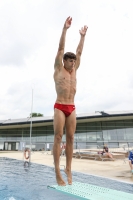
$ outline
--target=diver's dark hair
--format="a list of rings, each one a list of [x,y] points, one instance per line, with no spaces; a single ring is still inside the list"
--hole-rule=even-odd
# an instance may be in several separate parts
[[[70,52],[66,52],[63,57],[64,60],[67,60],[68,58],[76,60],[76,55],[74,53]]]

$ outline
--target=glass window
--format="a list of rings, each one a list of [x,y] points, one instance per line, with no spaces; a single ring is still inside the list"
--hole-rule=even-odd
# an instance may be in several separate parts
[[[87,123],[87,141],[93,142],[96,141],[97,136],[96,133],[96,128],[95,123]]]
[[[7,135],[7,141],[17,141],[17,139],[18,129],[12,129],[10,130],[9,128],[7,131],[6,129]]]
[[[17,137],[17,141],[23,141],[23,138],[22,129],[18,129],[17,134],[18,132]]]
[[[53,126],[47,126],[47,142],[52,142],[53,144],[54,140],[54,133]]]
[[[29,128],[25,128],[24,130],[23,128],[23,141],[28,142],[29,144],[30,140],[30,129]]]
[[[75,131],[74,138],[75,143],[76,142],[78,138],[78,135]]]
[[[132,139],[133,141],[133,120],[126,120],[124,121],[125,127],[125,132],[127,141],[130,142]]]
[[[97,141],[103,141],[103,134],[101,128],[101,122],[97,122],[96,125],[96,133]]]
[[[129,140],[133,140],[133,128],[126,128],[126,137],[129,142],[131,141]]]
[[[108,137],[108,131],[107,130],[103,130],[103,140],[104,142],[108,142],[109,138]]]
[[[125,130],[124,122],[122,121],[116,121],[117,135],[118,140],[119,142],[124,141],[126,141],[126,137]]]
[[[44,127],[42,126],[40,127],[35,127],[33,130],[32,139],[32,143],[35,142],[39,142],[39,143],[44,141]]]
[[[76,133],[86,133],[86,123],[80,123],[82,124],[79,123],[76,127]]]
[[[131,151],[133,148],[133,142],[129,142],[131,143],[128,143],[128,145]]]
[[[74,139],[75,137],[75,141],[81,142],[82,141],[86,142],[86,133],[84,133],[80,134],[82,133],[76,133]]]
[[[117,134],[115,124],[115,122],[111,121],[109,122],[108,123],[107,121],[106,126],[108,130],[108,140],[111,141],[117,141]]]
[[[102,126],[103,138],[104,143],[108,143],[109,137],[108,136],[108,132],[106,122],[102,122]]]
[[[36,142],[37,136],[37,132],[35,128],[33,128],[31,132],[31,139],[32,143],[35,142]]]
[[[124,120],[124,124],[125,128],[133,128],[133,120]]]
[[[86,123],[82,123],[82,124],[79,123],[76,128],[75,139],[75,141],[85,141],[86,143]]]
[[[0,130],[0,140],[1,142],[4,141],[2,142],[6,141],[7,131],[5,130]]]

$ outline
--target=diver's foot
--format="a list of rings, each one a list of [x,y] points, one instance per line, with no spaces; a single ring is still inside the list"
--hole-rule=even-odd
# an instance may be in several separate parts
[[[67,176],[67,180],[69,185],[72,185],[72,174],[70,170],[64,169],[64,173],[65,172]]]
[[[56,172],[56,180],[58,185],[61,186],[66,186],[66,184],[62,178],[61,174],[60,173],[59,171],[57,174]]]

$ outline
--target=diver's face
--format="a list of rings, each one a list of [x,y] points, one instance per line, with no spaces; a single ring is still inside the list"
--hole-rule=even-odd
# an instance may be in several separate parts
[[[64,67],[69,70],[72,70],[74,68],[76,60],[68,58],[67,60],[63,60],[64,62]]]

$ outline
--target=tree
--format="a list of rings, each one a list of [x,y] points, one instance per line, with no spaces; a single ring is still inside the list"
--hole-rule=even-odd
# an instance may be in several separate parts
[[[39,113],[32,113],[32,117],[43,117],[43,114]],[[31,117],[31,114],[30,115]]]

